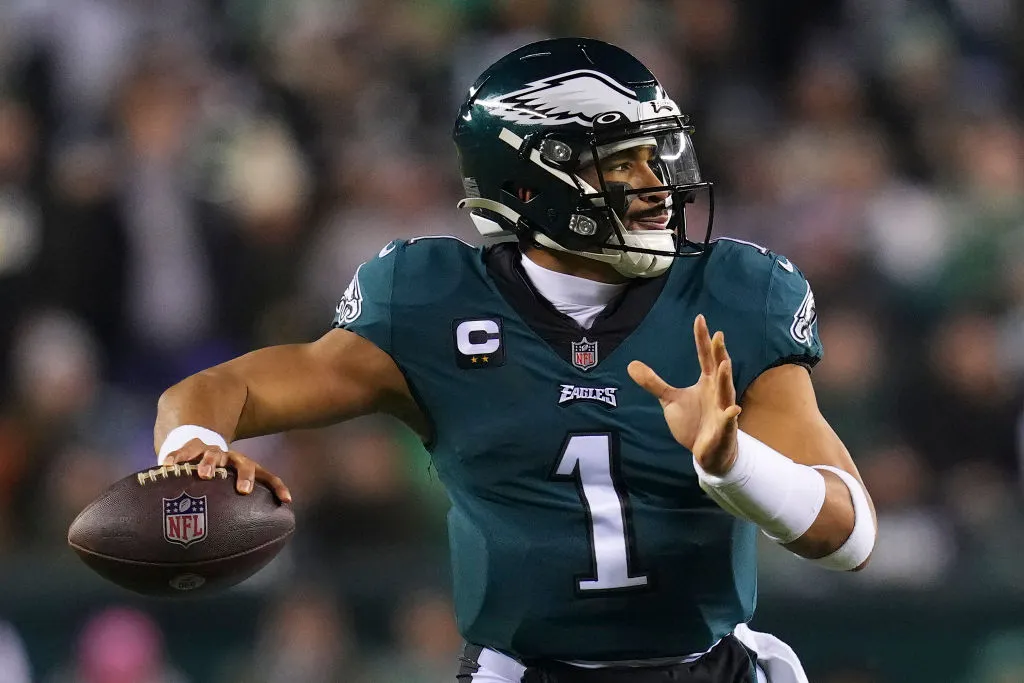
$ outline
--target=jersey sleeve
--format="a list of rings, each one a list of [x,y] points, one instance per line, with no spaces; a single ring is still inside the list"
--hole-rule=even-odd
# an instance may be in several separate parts
[[[358,267],[336,308],[331,327],[346,329],[359,335],[370,341],[388,354],[392,354],[392,299],[394,288],[394,275],[397,261],[402,244],[396,240],[383,247],[377,257],[365,262]]]
[[[823,348],[819,338],[814,296],[810,285],[801,272],[784,257],[776,256],[772,267],[765,304],[765,330],[761,371],[787,363],[797,363],[812,367],[822,358]]]

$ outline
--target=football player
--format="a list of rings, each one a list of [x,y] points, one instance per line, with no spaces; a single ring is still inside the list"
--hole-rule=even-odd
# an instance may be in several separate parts
[[[469,90],[453,128],[470,215],[483,235],[512,237],[484,249],[443,237],[391,242],[357,270],[335,313],[333,329],[313,343],[264,348],[186,379],[161,396],[154,437],[161,464],[199,460],[200,476],[210,477],[217,466],[234,466],[242,494],[263,480],[286,502],[291,497],[283,482],[228,446],[231,440],[331,423],[378,411],[398,417],[422,436],[451,501],[448,521],[458,625],[467,643],[457,678],[461,683],[608,683],[807,681],[795,654],[777,638],[749,630],[756,594],[756,531],[826,569],[855,570],[867,563],[876,535],[873,507],[850,455],[817,409],[809,370],[821,357],[813,295],[801,272],[787,259],[750,243],[710,238],[712,213],[696,232],[686,221],[687,206],[713,188],[700,174],[687,121],[646,66],[622,50],[593,39],[554,39],[521,47],[487,69]]]

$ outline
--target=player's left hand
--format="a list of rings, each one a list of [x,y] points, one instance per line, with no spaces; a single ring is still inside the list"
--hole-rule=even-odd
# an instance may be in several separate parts
[[[741,409],[737,404],[730,357],[726,350],[724,336],[721,330],[710,336],[704,315],[698,315],[694,322],[694,335],[701,372],[699,379],[694,385],[679,389],[668,384],[643,362],[633,360],[628,367],[628,372],[634,381],[657,398],[662,406],[666,421],[673,436],[680,444],[689,449],[706,472],[719,476],[728,472],[736,458],[738,419]]]

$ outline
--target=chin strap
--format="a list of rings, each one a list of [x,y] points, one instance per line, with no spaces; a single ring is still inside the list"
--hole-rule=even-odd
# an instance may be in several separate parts
[[[628,277],[642,277],[647,278],[659,276],[668,270],[674,260],[674,256],[663,254],[653,254],[639,251],[617,250],[620,257],[619,261],[613,264],[617,271]],[[622,236],[621,242],[618,234],[613,233],[609,240],[610,244],[621,244],[626,247],[649,249],[665,252],[672,252],[676,249],[672,230],[626,231],[619,223]]]
[[[532,237],[537,244],[553,250],[577,255],[614,265],[621,261],[622,257],[622,252],[613,254],[601,252],[584,251],[568,249],[559,244],[543,233],[534,232]]]
[[[612,265],[615,270],[624,276],[633,278],[637,277],[648,278],[661,275],[670,267],[674,257],[666,255],[660,255],[616,249],[605,249],[600,252],[571,250],[564,247],[542,233],[534,233],[533,239],[540,245],[554,250],[578,255]],[[639,231],[644,234],[627,233],[624,246],[668,251],[675,248],[671,230],[656,230],[654,231]],[[618,237],[614,234],[608,241],[612,244],[619,244]]]
[[[603,249],[599,251],[574,250],[564,247],[543,233],[535,232],[531,236],[538,245],[557,251],[574,254],[612,265],[615,270],[626,277],[655,277],[664,273],[670,267],[673,257],[618,249]],[[458,202],[457,207],[471,209],[471,217],[478,231],[487,238],[515,234],[497,220],[472,210],[479,209],[489,213],[513,226],[520,225],[521,214],[502,203],[484,198],[465,198]],[[671,230],[626,231],[617,215],[613,215],[622,239],[615,233],[607,240],[610,244],[672,252],[675,247]]]

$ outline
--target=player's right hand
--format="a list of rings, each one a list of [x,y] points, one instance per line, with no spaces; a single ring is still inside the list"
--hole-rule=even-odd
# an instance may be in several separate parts
[[[162,465],[169,466],[182,463],[198,461],[198,474],[201,479],[212,479],[217,467],[230,467],[237,472],[236,491],[244,495],[252,492],[255,482],[261,482],[271,489],[280,502],[292,503],[290,491],[281,479],[241,453],[233,451],[225,451],[216,446],[210,446],[197,439],[193,439],[178,450],[170,453],[164,460]]]

